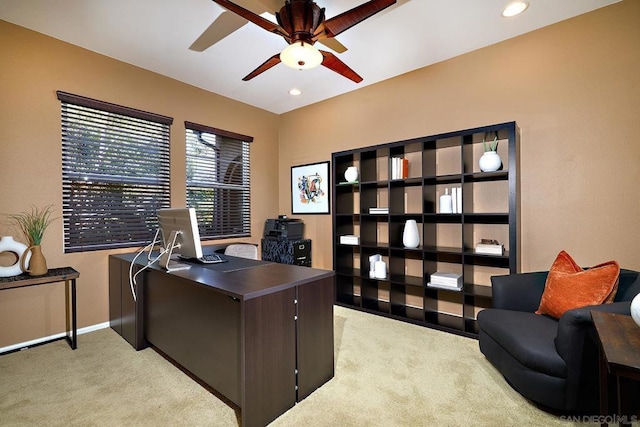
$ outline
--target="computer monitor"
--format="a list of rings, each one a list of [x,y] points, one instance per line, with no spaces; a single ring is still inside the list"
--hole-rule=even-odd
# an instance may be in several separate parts
[[[172,254],[178,254],[184,258],[202,258],[203,255],[195,210],[194,208],[168,208],[157,210],[157,216],[161,237],[162,249],[165,253],[161,258],[160,265],[168,270],[172,269],[169,262]],[[173,269],[179,268],[179,265],[175,265]],[[189,265],[184,265],[185,269]]]

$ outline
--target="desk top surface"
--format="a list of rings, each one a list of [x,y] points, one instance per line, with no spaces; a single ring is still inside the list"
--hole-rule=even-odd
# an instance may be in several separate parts
[[[601,345],[610,368],[632,372],[640,373],[640,326],[636,325],[631,316],[604,312],[594,310],[591,312]]]
[[[148,268],[155,273],[168,274],[207,286],[234,297],[243,300],[247,300],[325,278],[334,277],[334,271],[255,260],[223,255],[228,262],[213,264],[190,263],[191,269],[174,271],[168,273],[155,262]],[[124,254],[112,256],[128,262],[132,261],[135,254]],[[148,262],[145,254],[136,259],[136,265],[145,266]]]

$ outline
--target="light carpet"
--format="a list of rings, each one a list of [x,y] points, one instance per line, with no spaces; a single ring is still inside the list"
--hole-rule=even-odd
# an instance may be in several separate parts
[[[480,352],[475,340],[341,307],[335,307],[335,377],[271,424],[275,426],[548,426],[575,424],[539,410],[511,388]],[[202,387],[150,348],[137,352],[110,328],[79,336],[78,350],[72,351],[63,340],[0,357],[0,426],[238,426],[236,411]]]

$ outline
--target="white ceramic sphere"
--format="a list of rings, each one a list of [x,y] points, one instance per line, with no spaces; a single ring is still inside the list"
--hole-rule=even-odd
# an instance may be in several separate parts
[[[479,165],[480,169],[484,172],[488,172],[495,171],[499,170],[502,164],[500,157],[495,151],[487,151],[480,157],[479,161]]]
[[[355,166],[351,166],[346,169],[344,176],[347,182],[356,182],[358,179],[358,171],[356,167]]]
[[[633,298],[633,299],[631,303],[631,315],[633,319],[638,326],[640,326],[640,293]]]

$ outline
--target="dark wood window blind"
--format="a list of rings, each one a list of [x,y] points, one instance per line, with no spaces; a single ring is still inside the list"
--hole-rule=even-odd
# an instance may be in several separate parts
[[[186,135],[186,180],[187,206],[196,209],[201,239],[218,239],[250,236],[251,229],[250,210],[250,143],[254,139],[251,137],[185,121]]]
[[[156,210],[170,206],[170,168],[169,145],[172,118],[58,91],[57,96],[61,102],[64,253],[117,248],[142,246],[150,243],[157,227]]]

